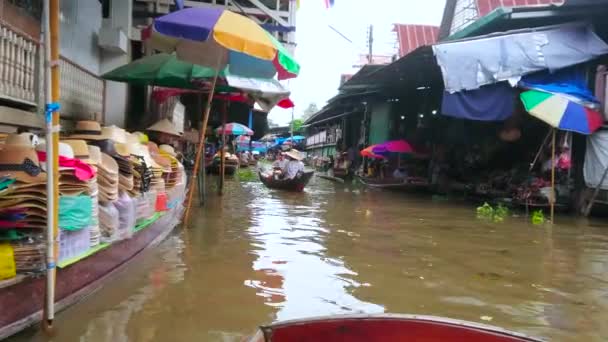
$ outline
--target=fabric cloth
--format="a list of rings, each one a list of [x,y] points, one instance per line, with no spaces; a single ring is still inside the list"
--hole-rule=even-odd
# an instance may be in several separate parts
[[[277,160],[273,162],[272,167],[275,168],[285,169],[286,166],[288,162],[288,161],[284,159],[282,160]]]
[[[553,72],[544,71],[528,75],[523,77],[519,84],[521,87],[555,93],[566,94],[585,101],[597,103],[598,99],[591,91],[588,87],[585,75],[585,69],[581,66],[576,66]]]
[[[442,73],[445,85],[445,90],[451,93],[459,91],[476,89],[484,85],[510,80],[519,81],[520,76],[547,69],[552,71],[582,63],[608,53],[608,45],[599,38],[593,31],[590,25],[582,24],[570,24],[557,27],[541,28],[526,32],[516,32],[510,31],[498,36],[485,37],[457,42],[449,42],[433,46],[433,50]]]
[[[515,109],[517,95],[517,91],[506,82],[501,82],[496,84],[484,86],[476,90],[464,91],[454,93],[444,92],[442,103],[442,114],[448,116],[463,119],[482,121],[503,121],[510,117]]]
[[[87,181],[95,177],[96,173],[95,169],[91,165],[87,164],[80,160],[75,158],[70,158],[59,156],[59,166],[62,167],[73,168],[74,174],[79,180],[83,181]],[[37,152],[40,163],[46,162],[46,152]]]
[[[303,162],[294,160],[288,162],[285,168],[285,179],[294,179],[300,172],[304,172],[304,166]]]
[[[89,226],[91,224],[92,216],[92,200],[90,196],[83,195],[81,196],[60,196],[59,201],[59,227],[64,230],[79,230]]]
[[[596,133],[587,137],[587,144],[584,165],[584,179],[587,186],[594,189],[600,182],[605,171],[608,166],[608,131],[597,131]],[[605,178],[601,185],[601,189],[608,190],[608,177]]]

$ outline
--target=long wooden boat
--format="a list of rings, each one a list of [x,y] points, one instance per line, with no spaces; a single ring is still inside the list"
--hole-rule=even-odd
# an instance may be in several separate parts
[[[398,190],[413,191],[428,191],[430,186],[428,181],[415,181],[411,179],[397,180],[399,179],[378,179],[365,177],[361,176],[357,176],[360,182],[366,186],[373,188],[386,189]]]
[[[248,342],[325,341],[366,342],[396,342],[407,341],[430,342],[470,341],[481,342],[536,342],[540,340],[527,336],[491,326],[443,318],[428,316],[398,315],[359,315],[357,316],[347,316],[325,317],[303,320],[289,321],[261,327],[259,332],[252,337]]]
[[[276,189],[296,192],[300,192],[304,190],[305,186],[307,185],[314,174],[314,171],[306,172],[293,179],[284,180],[280,179],[276,179],[273,177],[266,177],[260,170],[259,177],[262,183],[267,187],[271,189]]]
[[[135,257],[147,248],[157,245],[169,235],[181,217],[181,209],[173,208],[148,226],[138,231],[129,239],[114,243],[79,261],[63,268],[58,268],[56,278],[56,310],[61,310],[81,300],[103,286],[113,275],[124,267]],[[0,282],[0,340],[12,335],[41,321],[45,292],[45,276],[33,277],[19,276],[10,280]]]

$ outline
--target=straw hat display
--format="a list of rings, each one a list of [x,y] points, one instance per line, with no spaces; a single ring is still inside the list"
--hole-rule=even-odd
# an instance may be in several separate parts
[[[46,209],[46,175],[40,166],[38,155],[33,146],[31,136],[27,134],[11,134],[6,137],[5,142],[0,148],[0,229],[6,233],[12,232],[10,241],[17,273],[26,273],[39,272],[45,269],[45,242],[40,238],[46,225],[47,214]]]
[[[46,177],[42,172],[37,154],[33,146],[27,142],[28,140],[21,135],[9,135],[0,153],[0,177],[7,176],[14,177],[17,181],[25,183],[45,183]]]
[[[178,137],[182,135],[182,133],[177,130],[172,122],[167,119],[162,119],[151,126],[147,128],[147,131],[158,132]]]
[[[119,191],[119,167],[115,159],[105,153],[101,153],[101,162],[98,166],[98,174],[99,202],[105,203],[115,201],[118,199]]]
[[[103,140],[108,138],[103,136],[101,126],[98,122],[94,121],[78,121],[72,135],[68,137],[71,139],[96,140]]]
[[[174,157],[177,156],[177,153],[176,153],[174,148],[173,147],[169,145],[164,144],[159,146],[159,149]]]

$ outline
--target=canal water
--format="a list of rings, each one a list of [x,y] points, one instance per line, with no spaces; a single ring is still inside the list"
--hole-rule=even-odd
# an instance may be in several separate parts
[[[608,220],[589,221],[558,216],[558,224],[534,226],[524,217],[509,217],[502,224],[476,219],[475,208],[469,204],[454,204],[429,197],[345,187],[320,179],[314,179],[305,193],[288,193],[268,190],[259,183],[228,182],[224,198],[209,195],[209,206],[194,213],[194,228],[176,232],[156,249],[147,251],[97,293],[57,316],[55,341],[238,341],[254,331],[258,325],[282,320],[321,315],[352,313],[409,313],[441,316],[489,324],[556,341],[608,341],[608,237]],[[48,341],[34,329],[14,337],[13,341]]]

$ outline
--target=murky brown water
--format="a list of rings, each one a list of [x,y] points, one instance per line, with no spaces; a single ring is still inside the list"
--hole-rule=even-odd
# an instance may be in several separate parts
[[[496,224],[476,219],[473,206],[450,204],[405,194],[349,189],[316,178],[305,194],[293,194],[267,190],[259,183],[241,184],[230,181],[224,199],[211,198],[207,208],[197,213],[196,228],[177,232],[157,249],[146,253],[95,295],[60,314],[57,319],[57,341],[237,341],[255,330],[257,325],[292,318],[343,313],[419,313],[482,322],[557,341],[608,341],[608,238],[608,220],[592,222],[561,218],[556,226],[533,226],[522,218],[510,218],[504,223]],[[36,331],[27,331],[13,341],[47,340]]]

